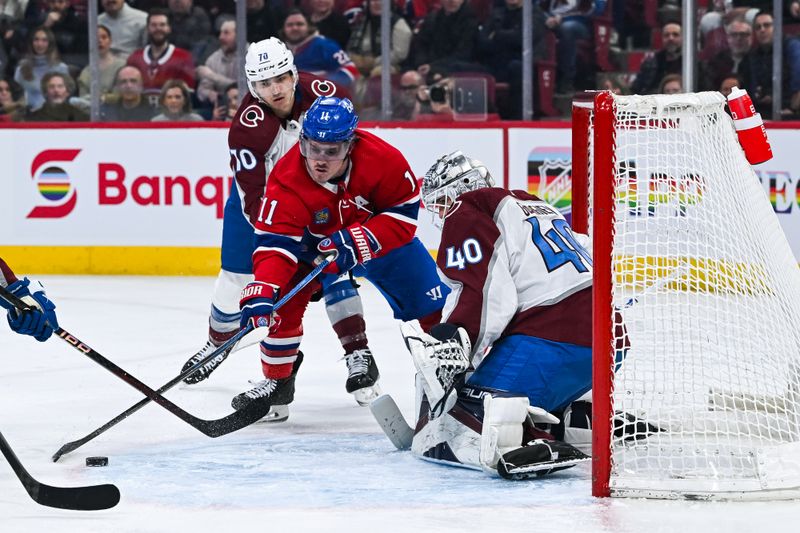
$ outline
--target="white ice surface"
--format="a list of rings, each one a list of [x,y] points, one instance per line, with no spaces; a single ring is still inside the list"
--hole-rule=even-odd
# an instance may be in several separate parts
[[[77,512],[40,507],[29,498],[6,462],[0,462],[0,532],[110,532],[367,531],[553,531],[566,533],[599,532],[772,532],[800,530],[800,502],[766,503],[722,503],[595,499],[591,497],[588,465],[535,481],[509,482],[474,471],[445,467],[413,459],[409,452],[397,452],[379,430],[367,409],[358,407],[344,389],[345,365],[321,304],[311,304],[306,317],[303,348],[306,358],[297,380],[297,393],[288,422],[281,424],[260,423],[224,437],[212,440],[155,404],[148,406],[88,444],[53,464],[49,458],[63,443],[82,437],[137,402],[142,397],[131,387],[55,337],[43,344],[13,333],[0,323],[0,429],[35,479],[57,487],[113,482],[123,494],[120,504],[109,511]],[[43,281],[56,305],[61,326],[155,389],[178,374],[182,363],[205,342],[207,311],[213,283],[212,278],[43,277]],[[393,395],[409,421],[413,410],[412,364],[387,304],[367,282],[362,287],[371,346],[379,364],[383,390]],[[167,396],[197,417],[211,419],[229,414],[231,397],[249,387],[247,379],[261,379],[256,346],[234,353],[211,379],[193,387],[177,386]],[[107,468],[88,468],[83,463],[89,455],[108,455]]]

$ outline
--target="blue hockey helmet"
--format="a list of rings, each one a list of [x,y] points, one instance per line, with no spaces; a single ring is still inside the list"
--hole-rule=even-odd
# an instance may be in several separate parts
[[[352,102],[348,98],[322,97],[317,98],[305,113],[302,128],[302,137],[321,143],[338,143],[352,140],[358,123],[358,117],[355,112]]]

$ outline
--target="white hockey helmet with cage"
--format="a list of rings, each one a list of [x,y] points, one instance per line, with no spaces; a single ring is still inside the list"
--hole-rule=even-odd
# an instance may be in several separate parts
[[[466,156],[460,151],[455,151],[439,158],[427,172],[423,179],[421,189],[422,200],[425,208],[439,216],[433,218],[436,222],[455,202],[458,197],[463,193],[482,188],[494,186],[494,181],[487,167],[479,161]]]
[[[288,72],[292,73],[296,85],[298,81],[298,74],[294,62],[293,54],[282,41],[274,37],[271,37],[249,45],[245,59],[245,69],[250,93],[257,99],[261,99],[255,89],[255,82],[272,78]]]

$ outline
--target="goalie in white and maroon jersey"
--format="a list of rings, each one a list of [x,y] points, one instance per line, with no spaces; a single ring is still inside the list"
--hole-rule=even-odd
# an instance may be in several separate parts
[[[487,167],[457,151],[440,158],[425,175],[422,186],[423,203],[444,226],[437,261],[445,282],[452,290],[446,300],[441,324],[432,328],[430,336],[407,324],[402,330],[417,367],[418,418],[411,451],[424,458],[495,471],[508,478],[524,478],[566,468],[589,458],[583,452],[535,427],[532,422],[559,423],[551,413],[562,413],[591,388],[591,308],[592,258],[557,209],[525,191],[496,188]]]

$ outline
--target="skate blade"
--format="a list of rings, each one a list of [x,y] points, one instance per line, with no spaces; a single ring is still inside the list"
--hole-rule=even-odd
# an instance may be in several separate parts
[[[372,386],[359,389],[352,392],[353,395],[357,403],[361,406],[367,406],[382,394],[379,386],[377,383]]]
[[[590,456],[583,458],[573,459],[562,461],[554,461],[524,466],[516,467],[512,465],[507,465],[504,469],[498,464],[498,472],[502,478],[513,480],[524,480],[543,476],[547,474],[570,468],[580,463],[587,462],[591,460]]]
[[[273,423],[278,423],[283,422],[287,420],[289,416],[289,409],[288,405],[273,405],[265,416],[261,420],[262,422]]]

